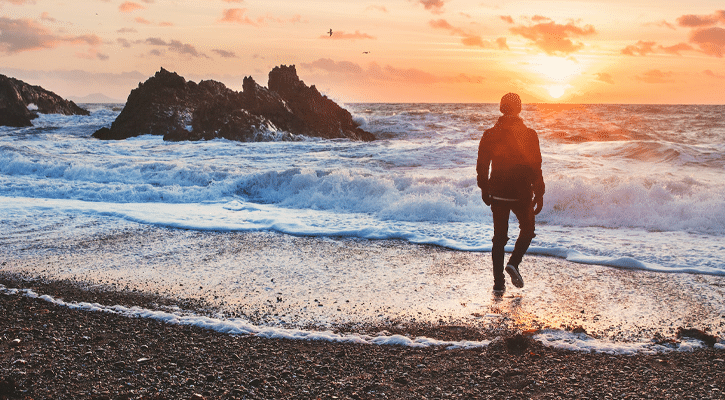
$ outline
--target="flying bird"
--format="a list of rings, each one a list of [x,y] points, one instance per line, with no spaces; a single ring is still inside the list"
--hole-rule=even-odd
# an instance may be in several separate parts
[[[364,51],[363,54],[368,54],[371,52],[367,51]]]
[[[330,37],[331,35],[332,37],[333,32],[331,28],[328,33]]]

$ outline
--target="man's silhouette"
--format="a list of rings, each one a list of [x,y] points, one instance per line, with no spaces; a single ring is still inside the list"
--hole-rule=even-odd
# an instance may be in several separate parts
[[[494,293],[501,296],[505,290],[505,281],[504,270],[509,273],[513,286],[521,288],[524,284],[518,268],[535,234],[535,216],[542,210],[545,187],[541,169],[542,160],[537,133],[526,126],[518,115],[521,110],[521,100],[517,94],[508,93],[501,99],[500,110],[503,114],[494,126],[484,132],[479,145],[477,165],[477,174],[478,185],[482,191],[482,200],[492,209],[494,228],[492,254],[494,281]],[[513,251],[504,269],[504,247],[508,240],[508,224],[510,212],[514,213],[519,222],[520,232]]]

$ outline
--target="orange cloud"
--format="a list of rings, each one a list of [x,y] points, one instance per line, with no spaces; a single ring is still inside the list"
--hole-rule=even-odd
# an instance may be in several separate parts
[[[556,23],[545,17],[539,16],[535,16],[531,19],[535,22],[542,21],[533,25],[512,27],[510,31],[529,40],[536,46],[548,54],[553,55],[558,53],[565,54],[570,54],[579,50],[584,47],[583,43],[576,43],[570,38],[575,37],[589,36],[596,34],[594,27],[590,25],[580,27],[571,22],[564,25]]]
[[[725,79],[725,75],[721,74],[718,74],[710,70],[706,70],[702,72],[707,76],[718,79]]]
[[[712,28],[697,29],[690,34],[690,42],[695,43],[704,53],[718,57],[722,57],[725,53],[725,29],[717,27],[710,27]]]
[[[489,49],[496,49],[509,50],[505,38],[501,37],[492,42],[492,41],[483,40],[481,36],[473,34],[462,29],[453,26],[444,19],[440,19],[438,20],[433,20],[429,21],[429,25],[434,28],[449,31],[452,35],[461,36],[461,43],[467,46],[484,48]]]
[[[647,41],[639,41],[634,45],[630,45],[621,50],[621,53],[627,55],[633,55],[631,56],[638,55],[642,56],[656,52],[654,48],[657,42]]]
[[[597,80],[601,81],[602,82],[610,84],[614,84],[614,80],[612,76],[610,74],[604,73],[596,73],[595,75]]]
[[[355,31],[355,33],[347,33],[343,31],[338,32],[334,31],[332,36],[328,35],[321,35],[320,38],[327,39],[345,40],[368,39],[375,39],[377,38],[368,34],[359,32],[360,31]]]
[[[137,17],[133,20],[136,22],[140,24],[143,24],[148,25],[152,24],[152,22],[144,18],[141,17]]]
[[[136,42],[139,43],[144,43],[153,46],[165,47],[169,51],[175,52],[184,55],[188,55],[194,57],[198,57],[209,58],[206,54],[198,52],[194,46],[189,44],[183,43],[177,40],[172,40],[169,42],[164,41],[163,39],[157,38],[148,38],[144,41]],[[156,55],[161,55],[161,51],[155,49],[151,51],[151,54]]]
[[[136,10],[142,9],[146,8],[141,5],[137,3],[127,1],[123,3],[119,6],[119,10],[122,12],[132,12]]]
[[[237,57],[235,53],[233,52],[228,51],[219,49],[212,49],[212,53],[213,52],[224,58],[235,58]]]
[[[514,24],[514,21],[512,17],[510,16],[500,16],[500,19],[510,24]]]
[[[669,54],[680,55],[681,50],[682,51],[689,51],[694,50],[693,47],[685,43],[678,43],[680,44],[664,47],[666,46],[659,46],[663,51]]]
[[[718,10],[714,14],[705,16],[691,15],[686,15],[682,16],[677,19],[678,24],[683,27],[703,27],[716,25],[718,22],[725,23],[725,10]]]
[[[57,22],[57,20],[55,18],[51,17],[49,13],[47,12],[43,12],[40,19],[44,21],[53,22]]]
[[[388,13],[388,11],[386,7],[385,6],[375,5],[371,5],[366,8],[366,12],[368,10],[372,10]]]
[[[55,48],[62,44],[84,44],[92,46],[99,46],[103,41],[97,35],[65,36],[54,35],[49,29],[29,19],[12,19],[5,17],[0,17],[0,51],[11,54],[28,51]]]
[[[337,62],[327,58],[323,58],[310,63],[304,63],[300,65],[306,69],[322,71],[348,79],[353,79],[357,81],[366,81],[401,82],[415,84],[456,83],[480,83],[486,78],[478,76],[471,76],[464,74],[459,74],[454,76],[440,77],[415,68],[402,69],[393,67],[389,65],[383,67],[375,63],[371,63],[367,69],[355,63],[344,61]]]
[[[223,22],[245,24],[255,26],[258,24],[245,15],[248,9],[242,8],[234,8],[232,9],[226,9],[223,11],[223,15],[220,21]]]
[[[645,56],[648,54],[663,52],[669,54],[676,55],[680,55],[680,52],[685,51],[691,51],[695,48],[685,43],[680,43],[675,45],[669,46],[656,45],[656,42],[650,41],[639,41],[634,45],[630,45],[621,50],[622,54],[633,56],[639,55],[640,56]]]
[[[642,75],[635,77],[636,79],[646,83],[655,84],[670,83],[675,81],[671,79],[674,73],[670,72],[665,72],[655,69],[646,72]]]
[[[422,4],[426,10],[428,10],[435,14],[441,14],[443,11],[443,6],[445,5],[445,1],[441,0],[418,0],[418,3]]]

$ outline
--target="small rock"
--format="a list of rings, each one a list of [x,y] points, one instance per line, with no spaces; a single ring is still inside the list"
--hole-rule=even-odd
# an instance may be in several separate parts
[[[249,384],[250,386],[257,387],[261,386],[264,382],[264,380],[260,378],[256,378],[249,382]]]

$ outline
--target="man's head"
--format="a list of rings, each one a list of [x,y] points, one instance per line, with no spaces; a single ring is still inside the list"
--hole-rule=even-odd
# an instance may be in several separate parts
[[[514,93],[508,93],[502,97],[500,104],[500,111],[505,115],[518,115],[522,109],[520,97]]]

